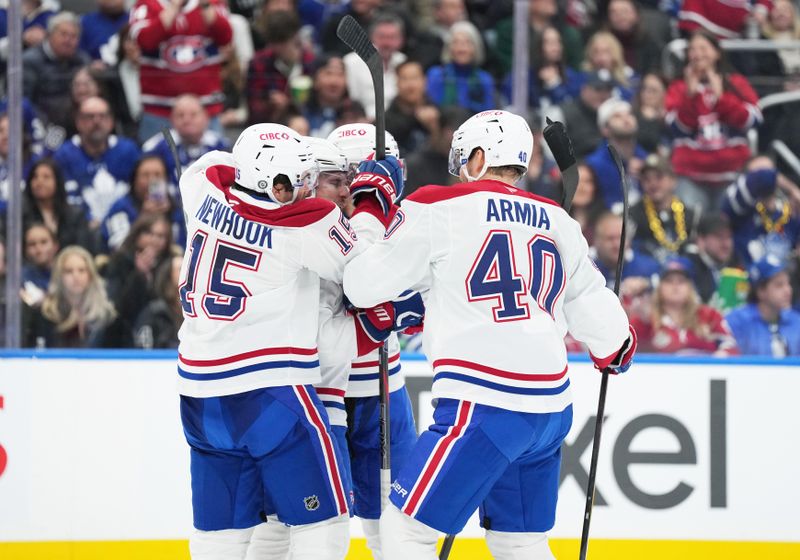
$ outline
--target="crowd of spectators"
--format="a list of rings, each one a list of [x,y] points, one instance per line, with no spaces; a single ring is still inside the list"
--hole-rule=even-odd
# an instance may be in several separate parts
[[[446,170],[452,132],[474,112],[511,105],[514,29],[512,0],[349,0],[97,0],[93,10],[66,0],[23,0],[23,257],[23,344],[36,347],[175,347],[181,316],[177,290],[185,233],[176,173],[210,150],[226,149],[244,127],[255,122],[278,121],[306,135],[325,137],[338,125],[374,119],[374,95],[367,67],[337,39],[335,29],[347,14],[366,27],[383,63],[387,129],[395,135],[407,168],[406,193],[426,184],[454,183]],[[537,143],[521,188],[551,197],[560,188],[558,171],[541,137],[545,117],[565,121],[579,159],[580,182],[571,213],[580,224],[599,270],[613,286],[618,248],[625,243],[622,299],[647,351],[670,353],[800,355],[800,178],[771,159],[770,143],[777,138],[799,153],[797,102],[760,112],[759,97],[800,87],[800,16],[792,0],[717,1],[707,0],[529,0],[528,115]],[[8,122],[5,99],[0,106],[0,285],[5,283],[4,213],[8,192]],[[630,235],[620,240],[622,194],[608,145],[621,153],[631,182]],[[720,39],[764,39],[786,44],[770,51],[726,52]],[[8,56],[7,11],[0,3],[0,58]],[[177,162],[159,131],[169,127],[177,145]],[[683,52],[666,46],[677,37],[687,40]]]

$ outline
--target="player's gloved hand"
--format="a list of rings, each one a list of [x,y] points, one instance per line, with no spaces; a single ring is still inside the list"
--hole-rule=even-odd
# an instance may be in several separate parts
[[[393,156],[387,156],[382,160],[365,160],[360,163],[356,175],[351,184],[350,190],[354,203],[358,206],[359,198],[365,196],[371,196],[376,198],[385,216],[387,216],[393,204],[403,191],[403,171],[401,162]]]
[[[602,371],[607,369],[609,373],[614,375],[626,372],[632,364],[633,357],[637,348],[638,340],[636,332],[632,326],[629,326],[629,336],[625,341],[617,353],[607,358],[598,358],[592,355],[593,360],[596,368]]]
[[[404,291],[395,301],[382,303],[372,308],[360,310],[354,309],[346,301],[346,306],[353,312],[356,320],[357,340],[360,355],[378,347],[394,331],[400,331],[421,325],[424,317],[424,304],[421,296],[418,292]]]

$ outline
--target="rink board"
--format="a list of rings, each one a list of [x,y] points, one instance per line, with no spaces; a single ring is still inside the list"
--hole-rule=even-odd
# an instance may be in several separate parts
[[[591,558],[728,558],[800,558],[800,518],[797,513],[800,416],[800,361],[669,359],[641,356],[634,371],[610,382],[597,485],[600,499],[593,516]],[[82,354],[53,351],[36,354],[0,352],[0,559],[29,559],[188,558],[185,539],[191,530],[188,455],[178,416],[174,352],[93,352]],[[565,445],[557,524],[551,533],[553,550],[560,559],[577,557],[599,378],[589,362],[578,356],[570,365],[576,420]],[[420,427],[430,423],[430,369],[426,361],[404,355],[403,365]],[[453,559],[488,558],[475,518],[461,534]],[[354,523],[351,558],[365,558],[359,524]]]

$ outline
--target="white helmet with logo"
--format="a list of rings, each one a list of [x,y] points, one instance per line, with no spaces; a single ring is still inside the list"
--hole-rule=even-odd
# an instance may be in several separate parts
[[[525,119],[512,113],[500,110],[491,110],[476,114],[465,122],[455,131],[451,145],[449,164],[449,172],[458,177],[461,169],[467,162],[474,149],[480,148],[485,152],[485,167],[474,178],[467,174],[467,180],[478,180],[490,167],[515,166],[527,169],[533,147],[533,135]]]
[[[349,166],[356,166],[362,161],[374,157],[376,132],[375,126],[367,123],[354,123],[340,126],[330,133],[327,139],[333,142],[345,155]],[[390,155],[400,159],[398,144],[392,135],[386,130],[385,139],[386,155]]]
[[[332,141],[325,139],[308,136],[304,138],[310,145],[315,158],[318,163],[320,172],[346,172],[348,169],[347,159],[343,151],[336,146]]]
[[[292,201],[296,198],[300,187],[316,188],[318,165],[311,148],[306,139],[288,127],[272,123],[261,123],[250,126],[241,133],[233,147],[232,153],[236,166],[236,183],[245,188],[260,193],[264,193],[272,200],[280,203],[273,190],[275,178],[280,175],[286,176],[294,189]]]

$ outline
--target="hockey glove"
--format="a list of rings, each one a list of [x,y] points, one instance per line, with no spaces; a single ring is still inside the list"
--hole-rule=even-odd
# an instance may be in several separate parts
[[[614,375],[626,372],[631,366],[633,357],[636,351],[638,342],[637,334],[632,325],[629,328],[629,335],[618,352],[606,358],[598,358],[592,355],[592,359],[595,363],[595,367],[601,371],[608,370],[609,373]]]
[[[403,172],[402,165],[398,159],[392,156],[386,156],[385,160],[365,160],[360,163],[357,173],[350,186],[350,191],[355,204],[358,205],[359,199],[362,195],[374,196],[378,201],[385,216],[389,214],[390,208],[403,191]]]
[[[355,316],[358,350],[360,356],[378,347],[394,331],[400,331],[421,325],[424,317],[424,305],[421,295],[417,292],[405,291],[394,302],[386,302],[365,310],[352,310]]]

